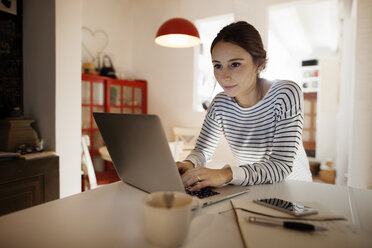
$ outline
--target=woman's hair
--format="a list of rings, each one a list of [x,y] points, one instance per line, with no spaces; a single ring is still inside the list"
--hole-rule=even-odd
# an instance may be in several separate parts
[[[222,28],[213,41],[211,47],[210,52],[212,53],[213,48],[217,43],[221,41],[228,42],[238,45],[244,49],[252,56],[255,63],[261,65],[265,66],[267,60],[266,56],[266,52],[264,49],[261,37],[258,31],[251,25],[244,21],[237,21],[239,22],[232,23]]]

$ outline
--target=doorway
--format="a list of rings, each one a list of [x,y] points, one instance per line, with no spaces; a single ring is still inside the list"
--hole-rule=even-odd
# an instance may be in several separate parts
[[[301,87],[304,94],[304,111],[303,144],[311,164],[316,162],[322,168],[332,169],[333,162],[336,158],[336,132],[338,104],[339,98],[340,62],[339,49],[340,31],[339,4],[337,0],[305,0],[292,3],[271,6],[269,10],[268,59],[267,69],[262,76],[271,80],[278,79],[284,79],[294,81]]]
[[[324,148],[322,142],[329,146],[329,137],[319,137],[324,132],[329,133],[329,124],[336,120],[337,98],[339,79],[338,75],[340,23],[338,15],[338,0],[313,0],[270,6],[269,11],[268,60],[267,70],[263,73],[265,78],[272,79],[284,79],[291,80],[299,84],[304,93],[304,112],[305,116],[303,134],[304,145],[308,156],[322,160],[332,160],[335,156],[335,144],[331,148]],[[323,119],[326,113],[327,118]]]

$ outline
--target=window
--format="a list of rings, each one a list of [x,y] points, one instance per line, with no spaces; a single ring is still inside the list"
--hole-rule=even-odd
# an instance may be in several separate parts
[[[220,29],[234,21],[234,14],[228,14],[224,15],[201,19],[197,20],[195,23],[199,32],[201,40],[201,45],[195,48],[195,61],[194,96],[194,100],[193,109],[196,111],[201,112],[205,110],[209,105],[216,94],[223,91],[216,81],[213,72],[213,67],[211,62],[210,49],[211,44]]]

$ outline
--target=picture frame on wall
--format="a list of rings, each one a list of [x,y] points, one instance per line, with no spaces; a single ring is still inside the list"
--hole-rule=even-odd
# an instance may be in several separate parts
[[[17,0],[0,0],[0,11],[2,11],[15,15],[17,15]]]

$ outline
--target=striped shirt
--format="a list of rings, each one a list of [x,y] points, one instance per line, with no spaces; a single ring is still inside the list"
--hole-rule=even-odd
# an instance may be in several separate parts
[[[224,135],[235,158],[240,167],[230,166],[233,176],[231,184],[240,185],[251,185],[278,182],[288,178],[308,181],[312,181],[308,161],[302,144],[303,112],[303,97],[301,89],[296,83],[289,81],[275,81],[262,100],[255,105],[249,108],[240,107],[235,100],[222,92],[217,95],[212,102],[207,113],[195,147],[186,159],[191,161],[198,166],[205,166],[212,156],[222,133]]]

